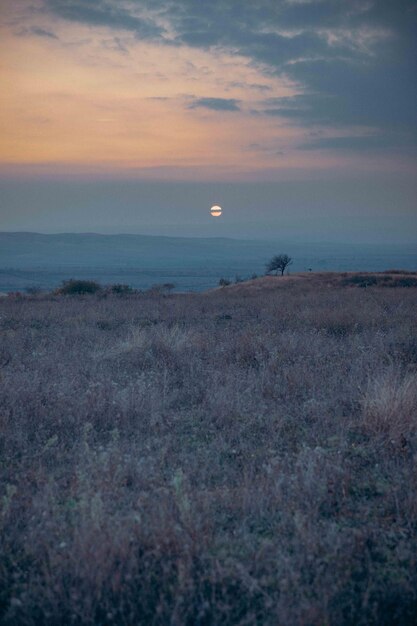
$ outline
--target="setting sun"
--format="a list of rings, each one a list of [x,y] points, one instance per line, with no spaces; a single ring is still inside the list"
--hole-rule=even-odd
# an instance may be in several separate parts
[[[210,211],[212,216],[214,217],[218,217],[222,215],[222,209],[219,205],[215,205],[211,207]]]

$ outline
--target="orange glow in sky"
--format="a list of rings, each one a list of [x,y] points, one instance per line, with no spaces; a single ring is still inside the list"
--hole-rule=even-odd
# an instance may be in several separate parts
[[[404,167],[400,156],[394,165],[389,155],[310,149],[311,137],[341,141],[353,134],[357,138],[373,136],[373,127],[349,125],[337,128],[316,124],[309,128],[293,119],[266,112],[267,103],[304,94],[305,86],[291,78],[285,71],[277,72],[239,51],[220,45],[206,46],[168,45],[157,39],[144,39],[126,30],[62,19],[57,12],[47,12],[43,0],[4,1],[1,11],[0,40],[0,78],[2,86],[0,105],[0,167],[10,172],[21,168],[52,167],[71,172],[129,174],[151,177],[157,175],[203,180],[207,178],[231,179],[289,170],[343,170],[353,164],[356,169]],[[356,34],[355,45],[365,54],[370,42],[387,36],[384,31],[361,31]],[[343,35],[322,33],[330,48],[338,43]]]
[[[206,167],[257,169],[282,162],[282,155],[271,156],[268,150],[256,151],[254,145],[272,143],[286,149],[298,134],[296,130],[277,126],[276,121],[253,115],[249,112],[262,91],[281,96],[293,94],[293,87],[282,80],[266,79],[244,59],[216,50],[212,54],[195,51],[183,50],[131,41],[128,53],[112,47],[105,30],[91,33],[91,29],[66,24],[59,40],[45,37],[9,35],[2,39],[0,79],[4,88],[1,104],[0,132],[1,136],[0,159],[2,163],[15,164],[63,163],[81,166],[99,165],[105,168]],[[217,111],[191,107],[193,100],[214,94],[219,97],[240,101],[239,111]]]
[[[0,79],[3,87],[0,109],[0,163],[8,166],[54,164],[81,171],[92,169],[116,173],[126,171],[146,173],[155,169],[181,171],[183,176],[236,176],[240,172],[253,173],[282,168],[304,168],[345,167],[347,157],[296,151],[295,147],[303,140],[305,129],[286,123],[283,119],[258,114],[264,99],[292,96],[301,88],[284,77],[274,76],[261,65],[256,66],[245,57],[217,47],[207,50],[165,46],[138,40],[130,34],[65,22],[56,18],[53,27],[55,36],[40,36],[31,31],[18,33],[11,20],[2,27]],[[233,110],[215,110],[195,105],[201,98],[214,97],[231,102]]]
[[[1,187],[0,228],[13,229],[143,231],[145,225],[174,225],[165,232],[194,233],[191,223],[203,214],[209,228],[252,236],[256,231],[268,237],[274,223],[280,234],[302,231],[307,239],[314,228],[323,239],[339,228],[338,216],[344,219],[341,240],[353,214],[361,216],[357,232],[372,241],[376,224],[380,230],[387,228],[373,216],[390,215],[389,237],[399,224],[399,238],[411,236],[410,216],[416,214],[416,163],[415,0],[404,0],[389,7],[382,0],[342,2],[313,0],[47,0],[0,0],[0,183]],[[209,207],[218,202],[226,211],[212,220]],[[257,224],[243,227],[244,219]]]

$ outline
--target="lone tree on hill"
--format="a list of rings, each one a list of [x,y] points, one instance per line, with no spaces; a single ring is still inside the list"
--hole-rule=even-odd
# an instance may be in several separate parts
[[[267,263],[266,268],[266,272],[267,274],[274,271],[276,272],[276,275],[278,275],[278,271],[281,271],[281,276],[283,275],[285,270],[292,262],[292,258],[285,254],[279,254],[281,255],[276,255]]]

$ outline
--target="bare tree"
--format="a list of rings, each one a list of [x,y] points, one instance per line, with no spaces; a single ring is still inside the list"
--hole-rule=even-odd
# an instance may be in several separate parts
[[[266,264],[266,273],[269,273],[275,271],[278,276],[278,271],[281,271],[281,275],[283,275],[286,268],[293,262],[291,257],[286,254],[282,254],[276,255]]]

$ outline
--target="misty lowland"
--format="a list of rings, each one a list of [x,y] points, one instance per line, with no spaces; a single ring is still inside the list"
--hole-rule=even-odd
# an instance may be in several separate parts
[[[264,276],[197,293],[177,293],[155,288],[141,291],[97,286],[88,293],[76,280],[48,292],[0,297],[0,485],[0,622],[6,626],[64,624],[87,625],[235,625],[302,626],[352,625],[407,626],[417,622],[417,383],[417,273],[392,270],[378,273],[311,272]]]
[[[233,281],[264,273],[266,261],[278,252],[288,250],[293,258],[293,263],[289,269],[293,272],[362,270],[377,271],[400,267],[406,270],[415,270],[417,261],[416,246],[410,243],[396,244],[379,243],[365,244],[356,243],[344,244],[327,242],[307,243],[273,239],[268,241],[219,237],[178,237],[135,235],[107,235],[90,233],[80,234],[63,233],[54,235],[25,232],[0,232],[0,294],[15,291],[51,290],[59,286],[62,281],[76,278],[96,281],[103,284],[125,284],[138,289],[148,289],[156,285],[171,283],[175,291],[200,291],[217,286],[221,277]]]

